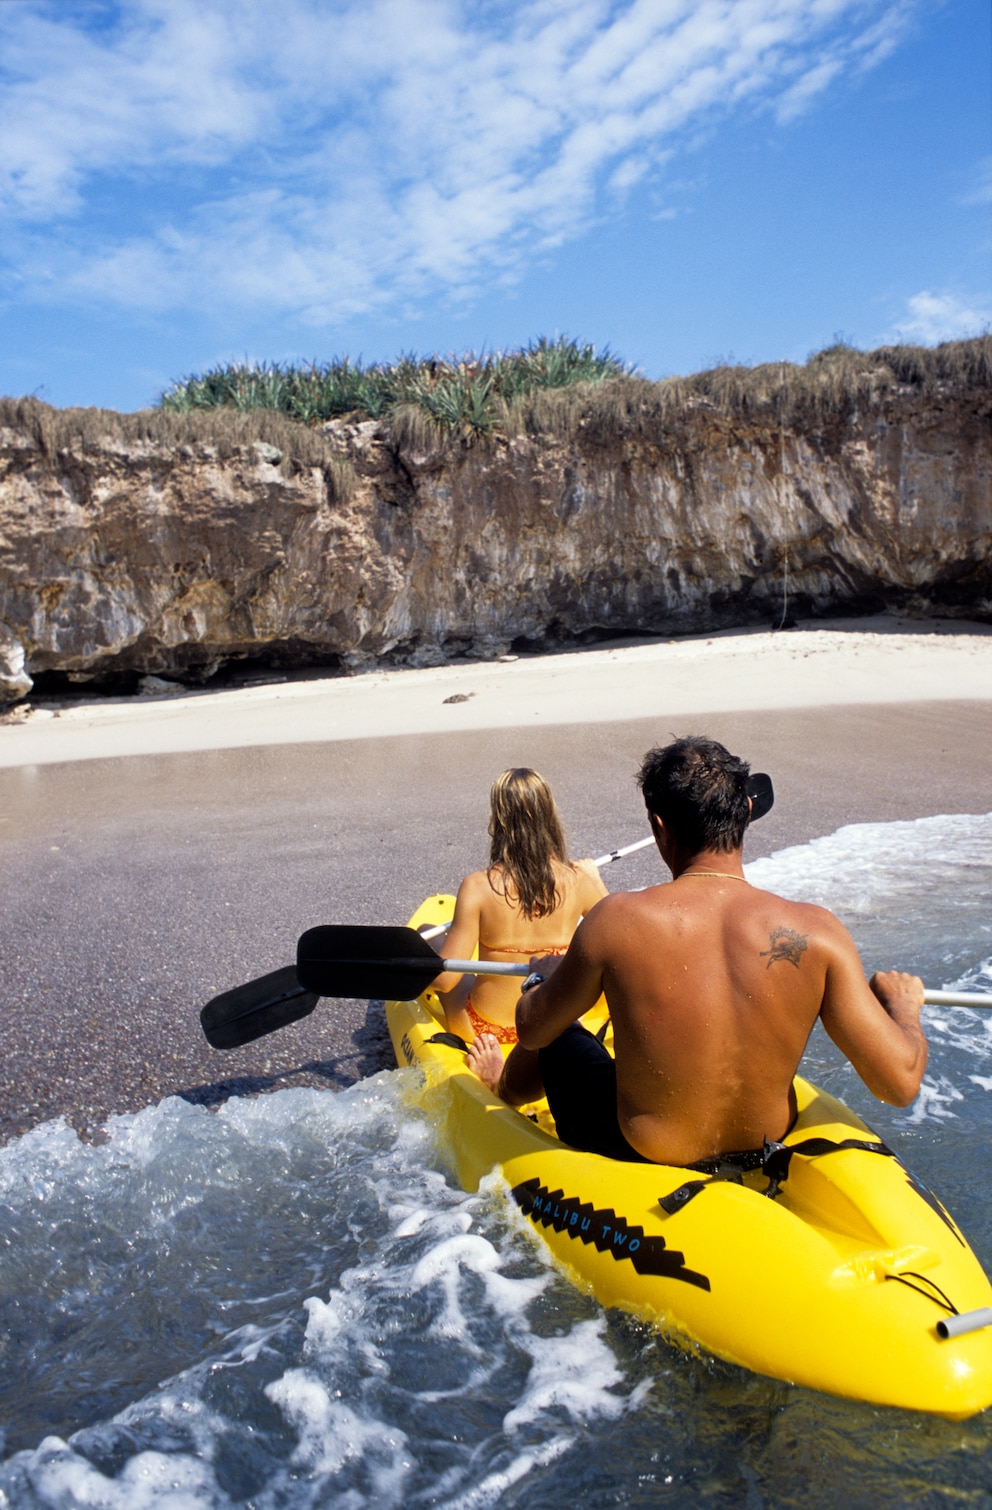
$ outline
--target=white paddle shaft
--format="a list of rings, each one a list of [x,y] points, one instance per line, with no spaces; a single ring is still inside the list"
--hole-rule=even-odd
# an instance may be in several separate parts
[[[652,835],[641,840],[613,851],[596,859],[593,863],[600,868],[636,851],[647,847],[656,843]]]
[[[502,962],[481,962],[477,960],[451,960],[445,959],[442,963],[445,971],[460,973],[469,973],[477,975],[512,976],[525,977],[531,973],[531,965],[524,963]],[[536,949],[535,954],[540,952]]]
[[[522,977],[531,973],[530,964],[503,962],[480,962],[476,960],[443,960],[444,967],[447,971],[480,975],[517,976]],[[929,1005],[961,1006],[975,1008],[992,1008],[992,994],[926,990],[924,1001]],[[541,952],[536,948],[535,956]]]
[[[925,1002],[929,1005],[937,1005],[960,1006],[978,1008],[992,1008],[992,993],[961,992],[938,990],[925,990]]]

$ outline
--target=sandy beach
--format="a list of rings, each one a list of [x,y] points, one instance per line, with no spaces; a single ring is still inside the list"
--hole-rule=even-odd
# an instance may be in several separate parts
[[[400,734],[456,734],[469,731],[734,712],[897,703],[947,698],[982,699],[992,696],[992,626],[956,621],[907,621],[883,616],[859,620],[826,621],[787,632],[727,631],[709,636],[621,643],[566,654],[370,673],[352,678],[305,675],[222,691],[205,690],[37,707],[21,722],[16,711],[0,729],[0,767],[253,746],[383,738]]]
[[[603,646],[569,654],[340,678],[301,676],[256,686],[59,706],[49,700],[0,722],[0,843],[3,853],[4,954],[0,1141],[60,1114],[91,1134],[110,1113],[130,1111],[173,1093],[211,1105],[232,1094],[298,1084],[341,1087],[392,1062],[379,1010],[363,1002],[327,1002],[301,1023],[227,1055],[208,1048],[198,1026],[198,1009],[211,995],[292,961],[297,933],[316,922],[402,922],[429,890],[453,890],[464,873],[484,861],[487,787],[506,764],[532,764],[552,780],[576,854],[596,855],[643,836],[646,828],[632,776],[646,747],[686,731],[710,733],[775,778],[777,806],[748,836],[747,860],[853,823],[989,810],[992,763],[992,626],[950,621],[918,622],[881,618],[823,623],[780,634],[761,631]],[[647,850],[605,873],[612,890],[662,879],[658,858]]]

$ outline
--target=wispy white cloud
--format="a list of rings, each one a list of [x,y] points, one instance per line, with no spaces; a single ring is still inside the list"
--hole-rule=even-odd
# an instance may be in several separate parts
[[[992,155],[981,160],[974,169],[971,176],[972,181],[961,199],[961,203],[965,205],[981,205],[992,204]]]
[[[784,123],[800,115],[841,75],[860,75],[879,65],[896,47],[907,29],[911,13],[906,6],[889,5],[863,25],[857,25],[826,37],[810,50],[795,79],[778,100],[776,114],[779,121]],[[833,9],[840,13],[844,7],[838,3]]]
[[[907,300],[907,312],[895,327],[896,339],[931,344],[941,341],[972,337],[992,327],[992,294],[962,297],[950,292],[936,293],[924,290]]]
[[[0,141],[0,213],[22,229],[8,260],[12,276],[50,297],[89,298],[151,309],[252,304],[320,325],[426,292],[466,292],[495,278],[513,278],[534,255],[582,232],[601,210],[601,197],[627,194],[679,146],[680,134],[731,108],[770,109],[786,122],[844,75],[872,65],[894,44],[910,0],[537,0],[526,6],[503,0],[198,0],[133,0],[115,7],[93,0],[27,1],[0,9],[0,79],[5,105]]]
[[[779,103],[777,113],[780,122],[786,122],[803,113],[814,99],[825,91],[841,71],[843,66],[841,60],[835,57],[823,59],[805,71],[785,93]]]

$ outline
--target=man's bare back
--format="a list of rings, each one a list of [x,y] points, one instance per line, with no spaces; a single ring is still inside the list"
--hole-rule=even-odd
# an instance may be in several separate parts
[[[755,1147],[784,1136],[796,1114],[792,1080],[817,1017],[877,1097],[903,1106],[915,1097],[926,1063],[926,1043],[918,1024],[924,989],[918,978],[893,971],[866,981],[855,945],[843,925],[825,908],[792,902],[750,886],[743,875],[741,844],[729,850],[688,846],[651,813],[657,847],[673,874],[673,883],[605,898],[584,918],[564,959],[536,964],[546,979],[517,1003],[519,1044],[502,1077],[501,1093],[518,1104],[541,1091],[538,1052],[552,1046],[605,992],[614,1028],[616,1112],[620,1133],[636,1156],[676,1165]],[[483,1073],[481,1046],[475,1053],[477,1073]]]
[[[592,994],[599,980],[607,997],[613,1023],[619,1126],[632,1146],[650,1160],[681,1164],[731,1151],[754,1148],[785,1135],[796,1113],[792,1081],[813,1026],[822,1011],[827,1030],[858,1011],[858,997],[871,995],[858,964],[849,962],[842,927],[825,909],[789,902],[737,880],[706,873],[701,865],[685,871],[671,884],[606,899],[586,920],[575,951],[547,983],[544,1002],[534,992],[520,1003],[523,1019],[541,1017],[541,1027],[527,1022],[520,1034],[525,1047],[540,1048],[557,998]],[[896,1075],[879,1086],[896,1103],[916,1093],[915,1054],[907,1056],[905,1084]],[[871,996],[869,1017],[878,1013],[879,1001]]]

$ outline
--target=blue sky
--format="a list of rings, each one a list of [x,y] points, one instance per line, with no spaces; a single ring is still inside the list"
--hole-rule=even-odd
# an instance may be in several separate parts
[[[390,359],[402,352],[504,349],[559,332],[612,349],[651,377],[694,371],[718,361],[802,360],[839,336],[859,346],[971,336],[992,323],[992,21],[988,0],[292,0],[0,0],[0,392],[129,410],[152,404],[171,380],[229,360]]]

